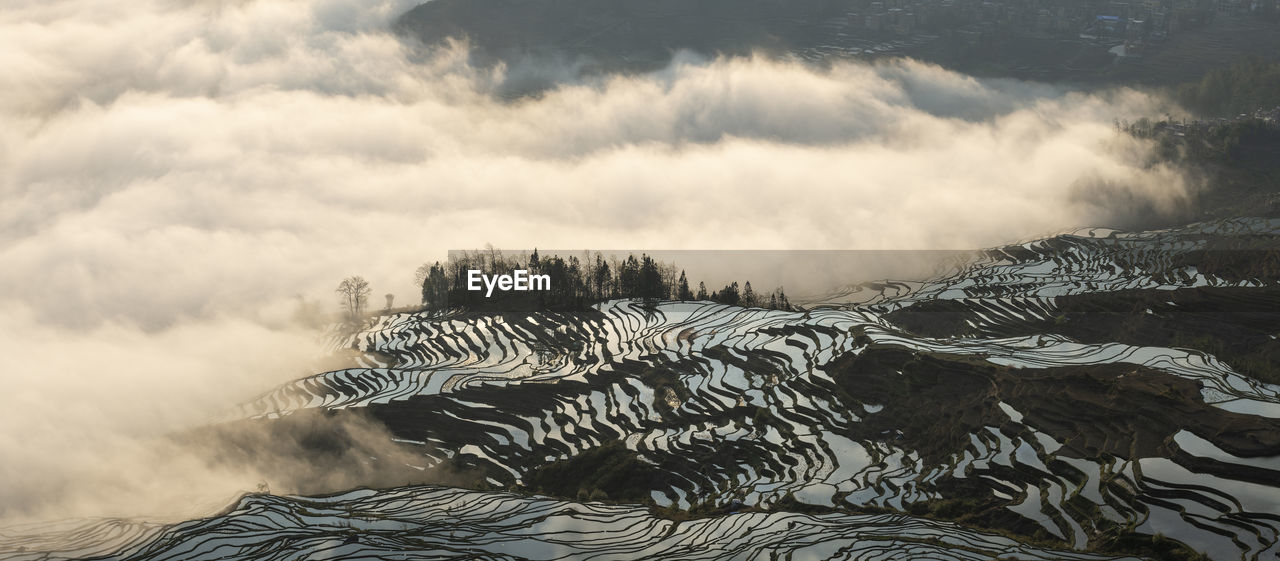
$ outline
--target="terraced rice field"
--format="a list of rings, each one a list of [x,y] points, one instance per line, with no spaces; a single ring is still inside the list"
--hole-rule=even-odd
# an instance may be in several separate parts
[[[1151,232],[1085,231],[988,251],[931,281],[850,286],[799,312],[751,309],[704,302],[607,302],[586,313],[389,315],[355,334],[334,336],[333,347],[358,351],[354,367],[313,375],[270,391],[232,415],[238,422],[271,423],[305,410],[360,411],[385,424],[398,443],[417,451],[420,470],[459,465],[482,474],[487,491],[421,485],[317,497],[248,495],[220,515],[163,528],[110,521],[64,528],[61,534],[6,533],[0,559],[47,559],[102,555],[114,559],[889,559],[1095,559],[1085,552],[1119,529],[1168,536],[1216,559],[1275,559],[1280,549],[1280,388],[1242,374],[1227,361],[1198,349],[1080,341],[1050,330],[1025,334],[1025,327],[1051,325],[1069,299],[1083,295],[1220,290],[1264,290],[1274,279],[1223,276],[1198,270],[1186,257],[1226,238],[1274,243],[1278,220],[1240,219]],[[625,459],[634,477],[595,486],[614,500],[585,502],[587,489],[554,474],[600,472],[597,458]],[[953,303],[954,330],[927,336],[896,321],[903,311],[941,302]],[[935,519],[954,518],[1045,540],[1047,548]],[[678,521],[657,516],[644,505],[676,511],[715,512],[717,516]],[[936,507],[949,501],[961,510],[949,514]]]

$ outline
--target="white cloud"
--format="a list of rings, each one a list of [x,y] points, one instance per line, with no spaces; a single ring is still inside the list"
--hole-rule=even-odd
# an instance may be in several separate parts
[[[488,242],[500,247],[809,248],[972,248],[1080,226],[1132,219],[1115,201],[1171,211],[1191,188],[1176,170],[1147,166],[1147,146],[1114,135],[1112,120],[1155,111],[1157,101],[1133,90],[1090,95],[1013,81],[981,81],[913,61],[836,65],[828,71],[766,59],[701,60],[684,56],[659,73],[571,81],[535,97],[506,103],[493,94],[512,76],[572,74],[562,68],[471,68],[462,49],[415,53],[381,30],[411,3],[399,1],[110,2],[71,0],[17,3],[0,14],[0,209],[0,307],[7,313],[0,332],[1,381],[14,390],[0,399],[3,425],[1,496],[64,464],[113,466],[111,450],[92,446],[68,456],[86,425],[103,441],[197,420],[251,391],[303,373],[300,357],[310,350],[286,322],[295,295],[329,300],[339,278],[360,273],[404,304],[416,300],[411,274],[420,262]],[[40,413],[56,406],[75,414],[51,417]]]

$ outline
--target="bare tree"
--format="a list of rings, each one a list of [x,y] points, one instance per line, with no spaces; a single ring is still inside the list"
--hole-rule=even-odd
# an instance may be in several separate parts
[[[424,263],[416,269],[414,277],[414,285],[420,287],[422,286],[425,279],[430,275],[432,264],[430,263]],[[439,263],[437,260],[436,264],[438,267]]]
[[[499,273],[499,265],[502,255],[501,251],[497,249],[490,243],[485,243],[485,250],[489,256],[488,263],[488,270],[492,273]]]
[[[367,281],[358,275],[344,279],[335,291],[342,297],[341,304],[353,322],[359,321],[367,304],[371,290]]]

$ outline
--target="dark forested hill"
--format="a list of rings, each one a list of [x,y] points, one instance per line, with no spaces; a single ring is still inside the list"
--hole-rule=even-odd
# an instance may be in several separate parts
[[[398,33],[431,44],[467,38],[478,61],[560,58],[584,63],[587,69],[646,70],[662,66],[674,52],[683,49],[707,55],[761,52],[792,55],[813,62],[850,58],[908,56],[971,74],[1079,84],[1170,86],[1189,81],[1251,55],[1270,61],[1280,61],[1280,19],[1260,12],[1218,13],[1201,3],[1171,11],[1162,3],[1153,12],[1133,7],[1124,30],[1102,35],[1092,26],[1097,16],[1114,12],[1114,4],[1090,1],[1064,3],[1059,9],[1041,10],[1033,3],[916,1],[896,3],[847,0],[432,0],[409,11],[395,23]],[[1118,56],[1115,47],[1125,45],[1125,56]]]
[[[524,55],[588,55],[603,63],[639,68],[665,62],[674,50],[688,49],[704,53],[746,53],[753,50],[786,49],[802,44],[805,29],[811,21],[839,13],[818,0],[783,2],[772,0],[663,0],[639,2],[628,0],[435,0],[411,10],[396,23],[399,30],[433,44],[450,37],[468,39],[482,56],[505,58]]]

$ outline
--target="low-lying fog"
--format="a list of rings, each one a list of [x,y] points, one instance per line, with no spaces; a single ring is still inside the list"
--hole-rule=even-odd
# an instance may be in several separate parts
[[[1181,210],[1195,186],[1174,168],[1152,164],[1150,146],[1116,134],[1113,122],[1171,110],[1142,91],[1075,93],[1050,85],[975,79],[909,60],[818,68],[757,57],[715,61],[682,55],[661,72],[568,81],[536,97],[506,102],[499,96],[510,76],[573,75],[565,68],[479,68],[469,65],[465,46],[424,52],[384,31],[413,2],[367,0],[15,1],[0,12],[0,382],[0,522],[78,515],[168,514],[225,500],[272,476],[253,470],[210,466],[186,446],[154,438],[203,422],[277,383],[309,373],[320,346],[293,318],[301,300],[336,308],[336,282],[355,273],[371,280],[375,308],[392,292],[399,305],[417,303],[412,273],[422,261],[443,259],[450,248],[515,247],[710,249],[969,249],[1091,225],[1122,226]]]

